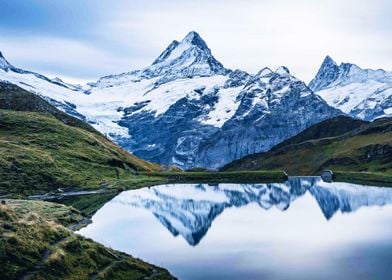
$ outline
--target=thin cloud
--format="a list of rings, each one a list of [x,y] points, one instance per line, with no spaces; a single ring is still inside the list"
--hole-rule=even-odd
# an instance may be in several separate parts
[[[364,67],[392,70],[392,21],[389,14],[392,9],[390,1],[375,0],[285,1],[235,1],[231,0],[203,1],[88,1],[88,5],[75,0],[59,2],[54,1],[17,1],[5,0],[0,3],[0,9],[13,12],[0,19],[0,48],[10,61],[26,68],[62,77],[67,76],[75,79],[90,80],[112,73],[118,73],[142,68],[150,64],[173,39],[180,40],[191,30],[196,30],[204,38],[214,54],[225,66],[233,69],[238,68],[254,73],[266,66],[276,68],[281,65],[287,65],[293,74],[307,82],[314,76],[325,55],[329,54],[337,61],[352,62]]]

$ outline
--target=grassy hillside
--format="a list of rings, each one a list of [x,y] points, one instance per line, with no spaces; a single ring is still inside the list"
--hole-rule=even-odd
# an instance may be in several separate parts
[[[383,180],[391,180],[392,176],[392,119],[380,119],[370,123],[346,120],[345,124],[347,132],[337,136],[334,136],[336,125],[336,119],[332,119],[309,128],[299,135],[288,140],[268,152],[251,155],[231,163],[223,168],[225,170],[247,170],[270,169],[286,170],[289,175],[318,175],[323,169],[331,169],[335,171],[341,171],[341,174],[356,173],[360,172],[362,178],[379,177]],[[324,131],[320,138],[317,137],[317,131]],[[330,134],[325,130],[330,130]],[[338,129],[344,132],[344,129]]]
[[[272,150],[275,150],[288,145],[297,144],[306,141],[319,139],[331,137],[339,136],[343,134],[359,128],[363,125],[367,124],[368,122],[362,120],[356,119],[346,116],[337,116],[337,117],[323,121],[306,129],[298,134],[286,140],[275,146]]]
[[[99,134],[95,129],[83,121],[69,115],[59,110],[44,100],[40,97],[29,92],[24,90],[17,86],[9,83],[0,82],[0,109],[5,109],[9,110],[18,111],[37,112],[52,116],[63,123],[74,127],[78,127],[83,129],[94,133]]]
[[[158,170],[159,166],[139,159],[123,150],[100,134],[89,125],[58,110],[42,99],[15,86],[0,84],[0,155],[0,195],[15,194],[22,196],[55,190],[59,188],[72,189],[98,188],[101,186],[120,185],[131,185],[150,180],[147,176],[134,176],[136,170],[146,171],[151,170]]]
[[[125,254],[105,247],[91,240],[75,234],[66,227],[75,222],[79,221],[82,217],[78,211],[66,206],[46,202],[18,200],[5,200],[0,206],[0,274],[2,279],[139,279],[174,279],[167,271],[149,264]]]

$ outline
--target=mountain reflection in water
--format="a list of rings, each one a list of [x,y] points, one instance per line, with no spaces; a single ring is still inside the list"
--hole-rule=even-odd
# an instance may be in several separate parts
[[[263,209],[268,210],[275,207],[281,211],[289,211],[291,203],[300,198],[308,191],[316,201],[326,220],[330,219],[338,212],[347,213],[355,211],[361,207],[370,206],[381,206],[392,203],[392,189],[376,187],[367,187],[346,183],[324,183],[320,177],[291,177],[284,183],[256,184],[221,184],[217,185],[201,184],[181,184],[165,185],[124,192],[119,195],[110,202],[148,210],[175,236],[181,235],[189,245],[196,246],[206,234],[215,218],[221,214],[225,209],[232,207],[241,207],[255,202]]]

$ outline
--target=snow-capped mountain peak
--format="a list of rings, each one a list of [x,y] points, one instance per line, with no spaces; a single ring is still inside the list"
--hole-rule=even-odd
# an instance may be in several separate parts
[[[206,43],[200,36],[197,32],[193,31],[190,31],[182,41],[181,43],[185,44],[189,44],[195,46],[199,47],[198,48],[210,51]]]
[[[326,55],[325,60],[324,58],[323,64],[328,65],[328,64],[331,65],[337,65],[337,63],[328,55]]]
[[[290,74],[290,72],[288,68],[284,66],[282,66],[278,67],[275,71],[275,73],[276,73],[280,75],[285,75]]]
[[[339,67],[333,59],[328,55],[327,55],[322,63],[320,68],[315,78],[309,83],[309,87],[314,91],[327,87],[329,84],[336,80],[336,79],[339,75]]]
[[[372,120],[376,118],[387,116],[392,116],[392,72],[388,72],[381,69],[376,70],[368,69],[363,69],[356,65],[351,63],[342,63],[339,65],[328,56],[324,60],[315,78],[309,83],[309,87],[323,98],[331,105],[354,117],[360,118],[366,120]]]
[[[265,67],[259,71],[256,75],[260,77],[262,77],[272,74],[273,72],[270,68],[266,67]]]
[[[230,71],[224,68],[222,64],[217,60],[213,56],[205,41],[200,36],[196,31],[190,31],[181,42],[174,40],[161,54],[153,63],[151,66],[144,69],[142,73],[143,77],[152,78],[150,77],[164,76],[160,82],[165,82],[180,78],[186,78],[198,76],[210,76],[215,74],[224,75],[228,74]]]
[[[181,42],[174,40],[162,53],[153,63],[152,65],[154,65],[179,59],[186,53],[190,53],[193,51],[195,55],[199,55],[202,53],[207,56],[211,56],[211,52],[204,40],[200,36],[197,32],[191,30],[184,38]]]
[[[197,77],[209,77],[219,75],[226,75],[232,72],[231,70],[224,68],[222,64],[216,59],[215,59],[207,45],[197,32],[191,31],[179,42],[176,40],[172,41],[169,45],[154,61],[151,65],[143,69],[120,74],[103,77],[96,82],[88,84],[93,88],[106,88],[116,86],[123,86],[144,80],[149,80],[153,83],[151,90],[172,81]]]

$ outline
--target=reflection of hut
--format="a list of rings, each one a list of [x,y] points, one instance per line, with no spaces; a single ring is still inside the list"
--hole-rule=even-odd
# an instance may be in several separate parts
[[[321,177],[324,181],[329,182],[331,182],[333,179],[333,171],[331,170],[324,170],[322,173]]]

